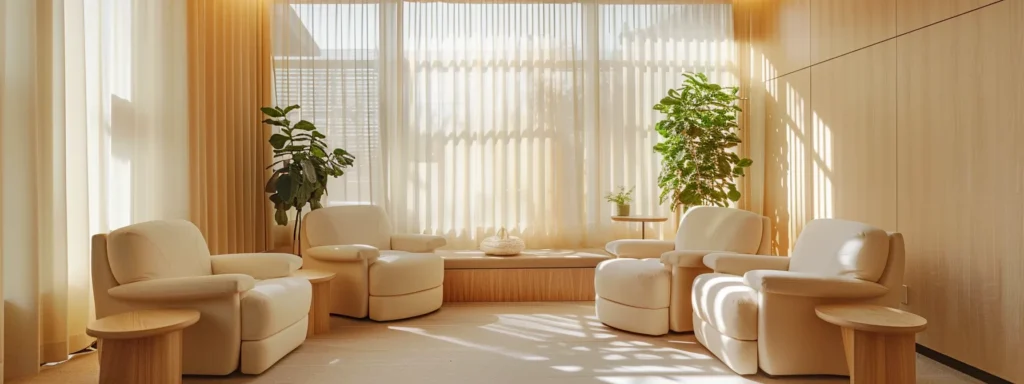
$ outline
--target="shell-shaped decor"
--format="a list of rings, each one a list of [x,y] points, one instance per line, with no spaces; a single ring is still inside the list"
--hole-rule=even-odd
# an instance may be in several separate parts
[[[503,227],[498,231],[497,236],[488,237],[483,240],[480,245],[480,250],[485,252],[486,255],[503,256],[510,256],[517,255],[525,249],[525,244],[523,240],[517,237],[509,236],[506,229]]]

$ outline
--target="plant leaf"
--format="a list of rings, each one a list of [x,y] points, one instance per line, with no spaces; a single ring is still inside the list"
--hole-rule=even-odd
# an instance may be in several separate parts
[[[305,159],[300,162],[306,179],[310,183],[316,183],[317,174],[315,169],[312,163],[309,159]]]
[[[279,118],[285,116],[281,112],[274,108],[268,107],[264,107],[260,108],[261,112],[266,115],[275,118]]]
[[[289,139],[287,136],[280,134],[274,134],[270,137],[269,141],[271,145],[274,149],[282,149],[285,145]]]
[[[306,131],[312,131],[316,130],[316,128],[313,123],[310,122],[306,120],[302,120],[300,121],[294,125],[293,129],[305,130]]]

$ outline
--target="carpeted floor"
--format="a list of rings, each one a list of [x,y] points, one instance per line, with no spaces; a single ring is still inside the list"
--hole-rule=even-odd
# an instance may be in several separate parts
[[[476,304],[447,304],[438,312],[415,319],[386,323],[332,317],[333,332],[312,338],[261,376],[234,375],[227,377],[186,377],[184,383],[479,383],[574,384],[579,383],[641,384],[668,383],[847,383],[845,377],[788,377],[772,378],[762,375],[741,377],[734,374],[694,340],[691,334],[649,337],[612,330],[595,320],[593,303],[480,303]],[[17,382],[74,384],[97,382],[97,361],[94,353],[76,357],[68,362],[48,368],[32,379]],[[918,383],[977,383],[973,379],[929,359],[918,356]]]

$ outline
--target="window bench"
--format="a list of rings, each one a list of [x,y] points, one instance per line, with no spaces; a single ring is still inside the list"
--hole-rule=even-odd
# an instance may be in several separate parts
[[[594,274],[596,265],[613,257],[600,249],[554,250],[527,250],[516,256],[501,257],[485,255],[481,250],[439,250],[435,252],[444,259],[445,267],[443,298],[445,302],[516,302],[539,301],[591,301],[595,299],[594,286]]]

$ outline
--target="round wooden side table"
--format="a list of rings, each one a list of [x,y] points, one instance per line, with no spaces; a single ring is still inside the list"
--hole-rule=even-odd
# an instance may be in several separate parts
[[[199,311],[187,309],[161,309],[133,311],[105,317],[91,322],[87,328],[87,334],[100,339],[100,383],[182,383],[182,334],[183,329],[196,323],[200,317]]]
[[[915,334],[925,329],[928,322],[923,317],[899,309],[873,305],[855,304],[819,305],[815,310],[818,317],[827,322],[841,327],[843,343],[852,383],[902,384],[916,382],[916,367]]]
[[[612,216],[611,219],[618,222],[637,222],[641,223],[642,237],[643,240],[646,237],[645,232],[646,227],[646,223],[666,222],[669,219],[667,217],[647,216]]]
[[[331,272],[313,269],[301,269],[293,273],[293,276],[307,278],[312,285],[312,303],[308,315],[307,337],[330,332],[330,281],[335,278],[336,274]]]

